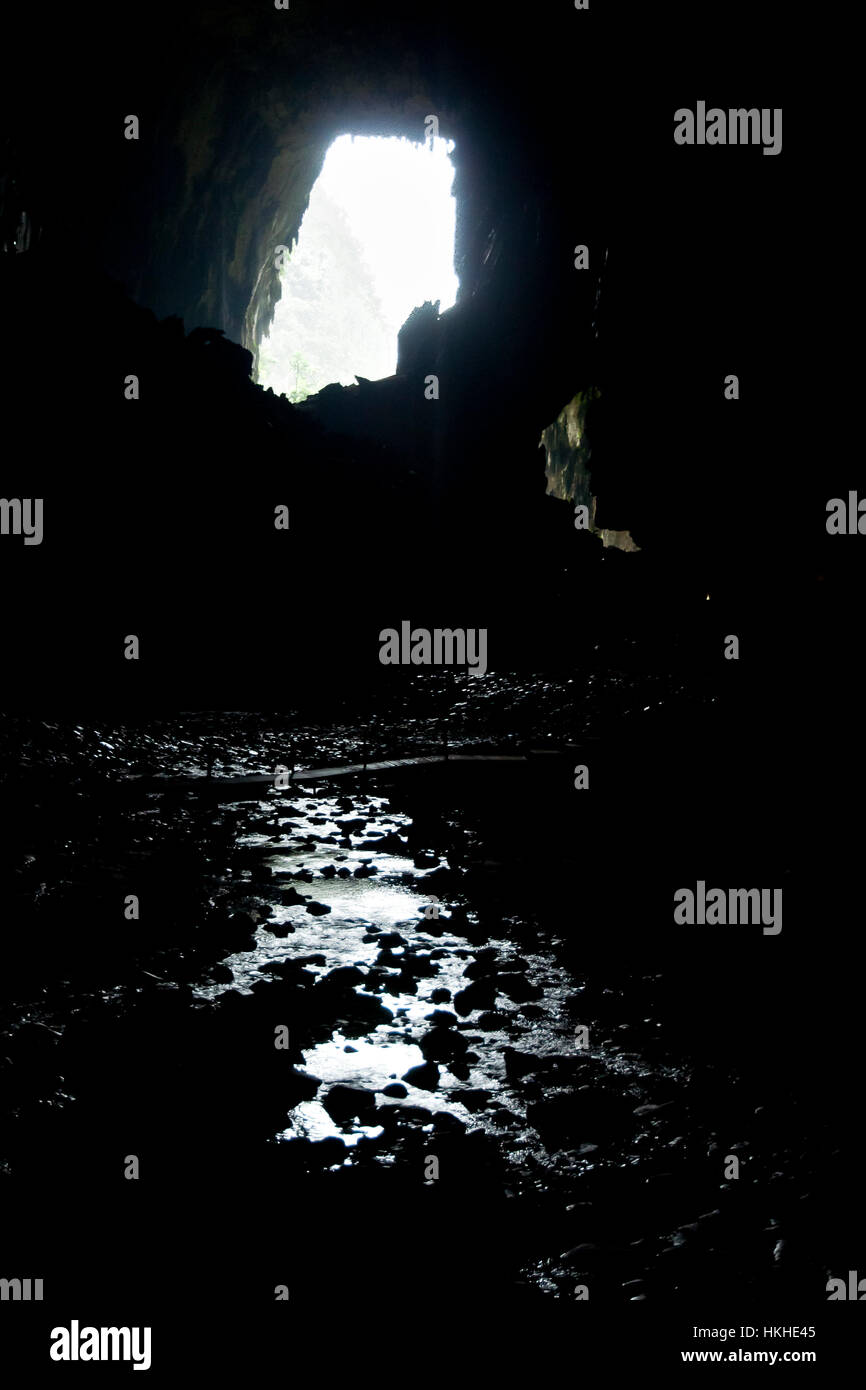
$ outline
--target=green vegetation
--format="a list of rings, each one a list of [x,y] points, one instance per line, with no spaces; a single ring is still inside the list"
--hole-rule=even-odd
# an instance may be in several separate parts
[[[296,246],[281,275],[282,297],[277,304],[269,335],[260,345],[258,381],[296,404],[331,382],[353,383],[356,371],[374,378],[392,373],[396,365],[396,337],[386,320],[360,245],[342,209],[321,190],[315,190]]]

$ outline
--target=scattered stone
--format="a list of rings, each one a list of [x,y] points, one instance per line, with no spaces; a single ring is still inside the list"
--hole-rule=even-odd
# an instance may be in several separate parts
[[[312,1076],[293,1067],[288,1077],[287,1084],[287,1090],[284,1096],[287,1106],[291,1108],[298,1104],[312,1100],[322,1083],[319,1078]]]
[[[431,1091],[436,1089],[439,1083],[440,1071],[438,1066],[432,1061],[427,1061],[423,1064],[413,1067],[403,1075],[402,1080],[415,1087]]]
[[[519,972],[499,972],[496,977],[496,988],[514,1003],[523,1003],[541,998],[543,994],[543,990],[526,979],[525,975]]]
[[[503,1050],[503,1054],[507,1079],[511,1082],[519,1081],[522,1077],[537,1071],[541,1065],[541,1059],[536,1055],[522,1053],[512,1047],[506,1046]]]
[[[477,1026],[483,1031],[497,1031],[507,1026],[509,1019],[509,1015],[505,1012],[494,1010],[487,1010],[478,1015]]]
[[[455,1057],[460,1058],[466,1051],[467,1045],[461,1034],[450,1028],[433,1028],[419,1040],[418,1044],[423,1054],[428,1061],[449,1061]]]
[[[489,1098],[490,1092],[481,1088],[470,1089],[456,1089],[451,1094],[453,1101],[461,1103],[471,1114],[484,1109]]]
[[[376,1108],[376,1099],[374,1094],[361,1088],[342,1084],[338,1084],[331,1087],[321,1103],[334,1120],[344,1120],[352,1118],[361,1118],[374,1112]]]
[[[433,1122],[434,1132],[460,1134],[465,1133],[467,1127],[465,1122],[457,1117],[447,1112],[437,1112],[433,1118]]]
[[[454,1007],[459,1014],[465,1016],[477,1009],[491,1009],[495,1003],[496,995],[496,988],[492,981],[482,980],[477,980],[457,993],[453,998]]]
[[[365,980],[364,972],[356,966],[344,966],[331,969],[322,979],[321,984],[342,989],[352,989],[358,984]]]

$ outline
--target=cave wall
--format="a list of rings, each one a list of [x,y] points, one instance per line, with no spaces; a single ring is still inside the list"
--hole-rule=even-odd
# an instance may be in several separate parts
[[[9,20],[8,42],[17,59],[3,89],[4,164],[26,192],[32,249],[48,276],[59,270],[70,303],[98,276],[111,276],[155,316],[218,329],[253,352],[274,308],[274,246],[292,245],[329,140],[344,130],[420,136],[430,112],[455,144],[459,300],[415,347],[441,382],[439,409],[424,421],[410,374],[387,407],[389,439],[406,439],[414,466],[428,470],[448,523],[498,535],[520,526],[527,509],[548,504],[539,436],[577,392],[601,389],[593,422],[593,481],[600,529],[629,530],[643,550],[676,544],[676,565],[727,564],[731,528],[719,491],[748,476],[750,506],[779,512],[778,479],[760,465],[774,446],[768,420],[796,368],[775,327],[784,317],[788,288],[775,251],[795,206],[784,158],[761,160],[760,151],[682,151],[671,139],[671,113],[700,88],[721,102],[782,104],[772,85],[772,22],[764,36],[750,10],[749,46],[739,44],[734,15],[703,52],[697,74],[687,39],[695,24],[689,6],[634,7],[543,5],[521,23],[501,12],[469,12],[448,0],[432,12],[389,3],[321,5],[295,0],[288,11],[232,0],[172,7],[159,0],[144,11],[115,14],[112,49],[103,13],[56,12],[47,51],[35,15],[17,11]],[[751,385],[737,414],[723,401],[719,384],[733,364]],[[348,433],[372,404],[357,391],[342,412]],[[131,111],[141,118],[141,140],[123,140],[123,118]],[[759,542],[749,534],[742,564],[763,565]],[[574,270],[574,245],[589,246],[590,271]],[[751,332],[740,330],[748,304]]]
[[[572,234],[571,208],[578,191],[560,187],[554,208],[550,178],[557,119],[575,121],[575,93],[549,86],[551,31],[526,35],[476,24],[454,4],[440,6],[434,20],[395,4],[319,6],[295,0],[289,11],[239,3],[191,4],[179,12],[159,3],[137,18],[121,64],[110,66],[99,57],[100,18],[60,16],[79,59],[74,70],[20,75],[21,97],[9,101],[18,146],[54,243],[107,270],[159,317],[176,313],[188,327],[213,326],[252,349],[268,324],[277,290],[272,252],[295,237],[330,140],[345,130],[423,138],[425,116],[436,114],[442,136],[454,139],[458,211],[456,263],[463,299],[488,292],[487,312],[507,305],[515,347],[524,303],[562,299],[560,316],[572,310],[573,325],[587,317],[597,286],[572,275],[566,258],[556,288],[545,284],[540,251],[563,257]],[[76,112],[73,152],[51,125],[66,105]],[[129,111],[141,117],[140,141],[124,141],[122,119]],[[56,89],[56,101],[43,112],[32,94]],[[93,25],[92,67],[87,71],[88,40],[87,25]],[[573,15],[559,17],[568,33]],[[576,102],[589,103],[589,87]]]

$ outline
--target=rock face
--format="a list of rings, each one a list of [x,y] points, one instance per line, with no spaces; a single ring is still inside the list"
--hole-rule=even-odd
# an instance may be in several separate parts
[[[586,422],[591,403],[598,395],[596,388],[583,392],[578,392],[566,405],[553,423],[542,432],[541,441],[547,456],[545,471],[548,481],[548,494],[592,508],[593,497],[589,467],[591,445],[586,436]]]
[[[427,365],[425,359],[431,334],[435,331],[435,327],[439,314],[439,300],[435,304],[428,301],[423,305],[416,307],[407,318],[398,335],[397,374],[405,374],[411,372],[423,374]]]
[[[40,51],[41,79],[59,102],[80,112],[82,89],[92,91],[91,126],[82,133],[89,155],[74,168],[56,150],[48,120],[41,131],[38,103],[28,102],[29,134],[16,149],[32,207],[49,242],[86,246],[87,259],[118,277],[135,300],[162,316],[178,315],[189,328],[212,324],[256,356],[280,292],[274,248],[293,245],[329,144],[340,133],[391,135],[424,141],[428,114],[437,116],[440,135],[454,140],[458,213],[455,267],[461,283],[460,300],[474,311],[454,317],[446,350],[432,322],[411,355],[433,372],[432,356],[446,369],[457,352],[464,360],[460,392],[477,392],[476,373],[484,372],[484,399],[495,400],[506,381],[527,391],[527,355],[542,353],[551,371],[541,390],[550,419],[590,367],[579,363],[591,340],[598,274],[575,275],[555,247],[571,236],[569,207],[553,208],[549,190],[555,159],[549,137],[574,100],[573,90],[554,97],[522,38],[498,32],[499,62],[491,63],[491,31],[472,32],[458,6],[439,13],[448,47],[431,43],[427,21],[388,3],[361,10],[348,3],[278,12],[273,7],[198,3],[182,10],[157,3],[137,23],[123,78],[107,72],[88,45],[86,25],[69,27],[79,63],[74,74],[48,72]],[[570,361],[559,352],[551,322],[522,312],[534,297],[569,325]],[[142,92],[139,140],[127,141],[115,113],[128,111],[135,91]],[[501,322],[489,349],[482,342],[481,319],[492,314]],[[519,112],[511,96],[518,73],[523,93]],[[537,34],[537,59],[549,51],[549,38]],[[169,18],[175,39],[167,48],[164,27]],[[56,33],[52,51],[63,53],[63,35]],[[88,50],[94,54],[94,72],[86,73]],[[85,227],[79,208],[90,209]]]
[[[9,457],[64,456],[67,432],[99,415],[101,438],[90,497],[71,487],[53,505],[71,508],[69,552],[58,559],[77,581],[93,535],[105,536],[119,504],[132,514],[115,562],[152,578],[152,540],[172,489],[176,514],[197,517],[155,567],[167,595],[197,562],[221,631],[242,625],[210,581],[261,563],[260,590],[273,594],[285,573],[285,553],[253,531],[278,502],[290,509],[296,589],[311,563],[339,557],[335,577],[363,564],[370,593],[391,595],[396,541],[413,548],[447,536],[447,566],[407,563],[400,574],[401,602],[419,609],[476,596],[503,643],[536,643],[539,663],[557,647],[564,613],[591,614],[601,627],[624,593],[649,623],[663,604],[702,602],[718,569],[730,564],[732,513],[718,482],[734,465],[749,477],[749,513],[764,522],[738,530],[738,558],[750,584],[772,570],[764,526],[799,536],[797,481],[757,420],[745,421],[757,391],[732,404],[721,393],[726,371],[760,374],[763,402],[797,375],[776,327],[785,322],[789,284],[777,251],[795,212],[779,182],[785,160],[700,160],[675,146],[666,113],[684,99],[676,81],[641,53],[663,53],[678,24],[670,7],[631,18],[626,49],[607,16],[551,5],[524,27],[447,0],[437,9],[436,36],[425,11],[395,3],[276,6],[155,0],[144,12],[118,16],[114,36],[125,54],[117,68],[103,61],[104,14],[63,10],[45,40],[37,13],[20,6],[4,36],[21,59],[6,76],[9,136],[0,145],[0,267],[7,395],[19,407],[4,440]],[[275,250],[293,245],[328,146],[342,132],[425,139],[430,115],[454,146],[458,302],[446,312],[415,314],[402,335],[399,372],[385,380],[328,389],[295,408],[255,386],[257,358],[280,291]],[[576,533],[566,496],[585,491],[585,459],[547,461],[561,484],[548,496],[540,434],[597,388],[587,420],[598,531],[608,548]],[[53,416],[45,418],[41,363],[63,339],[65,369],[52,380]],[[113,383],[140,374],[142,410],[114,409]],[[125,477],[150,480],[108,508],[121,457]],[[218,498],[215,463],[229,460],[238,496]],[[345,597],[338,577],[316,597],[323,613]],[[58,111],[75,124],[77,157],[57,135]],[[749,361],[741,326],[749,310],[749,343],[763,343],[761,362]],[[533,613],[531,640],[510,620],[517,608]],[[643,556],[617,555],[626,528]],[[424,398],[426,376],[438,377],[439,399]],[[750,208],[749,237],[742,237],[742,208]],[[375,613],[371,631],[397,619]],[[723,39],[713,56],[726,74]],[[88,596],[69,592],[73,613]]]
[[[628,531],[599,528],[596,524],[597,499],[593,492],[589,465],[591,446],[586,430],[586,423],[592,402],[598,399],[600,393],[596,387],[583,392],[578,392],[560,413],[555,422],[542,432],[541,441],[547,456],[546,475],[548,479],[548,494],[586,508],[587,524],[584,528],[600,538],[604,547],[610,546],[628,552],[638,550]]]

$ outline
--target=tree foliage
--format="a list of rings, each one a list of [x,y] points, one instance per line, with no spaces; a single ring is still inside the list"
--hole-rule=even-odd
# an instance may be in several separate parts
[[[396,337],[386,318],[361,247],[342,208],[320,189],[314,189],[297,245],[282,273],[282,296],[277,305],[269,336],[262,342],[259,358],[259,382],[297,402],[331,382],[351,384],[357,372],[372,379],[393,373],[396,365]]]

